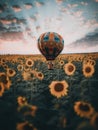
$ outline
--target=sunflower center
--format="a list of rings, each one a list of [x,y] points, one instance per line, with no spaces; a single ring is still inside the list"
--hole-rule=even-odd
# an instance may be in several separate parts
[[[74,67],[71,65],[68,66],[68,71],[71,72],[74,70]]]
[[[0,76],[0,81],[6,84],[8,82],[6,78],[6,74],[5,76],[4,74]]]
[[[89,67],[88,67],[84,70],[88,73],[91,72],[91,68]]]
[[[19,70],[22,70],[22,66],[19,66]]]
[[[62,61],[59,63],[62,65],[65,63]]]
[[[29,69],[29,67],[27,66],[25,66],[25,69]]]
[[[30,77],[34,77],[34,73],[33,75],[31,72]]]
[[[63,84],[59,83],[55,84],[55,88],[54,86],[55,91],[59,92],[63,90],[64,88]]]
[[[13,74],[13,70],[9,70],[9,73],[12,74]]]
[[[3,60],[2,58],[2,62],[5,62],[4,58]]]
[[[30,61],[28,61],[28,65],[31,65],[33,63]]]
[[[88,105],[86,104],[80,104],[80,109],[84,111],[89,111],[90,109]]]
[[[37,74],[39,75],[37,76],[42,77],[42,74],[40,73]]]
[[[22,98],[21,101],[21,103],[25,104],[24,103],[26,102],[25,98]]]

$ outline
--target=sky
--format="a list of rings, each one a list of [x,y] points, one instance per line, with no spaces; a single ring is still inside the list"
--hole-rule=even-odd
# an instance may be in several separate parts
[[[63,37],[64,41],[64,48],[62,52],[63,54],[70,53],[83,53],[94,52],[98,52],[98,0],[0,0],[0,54],[40,54],[40,52],[37,46],[37,41],[40,35],[45,32],[55,32],[59,34]]]

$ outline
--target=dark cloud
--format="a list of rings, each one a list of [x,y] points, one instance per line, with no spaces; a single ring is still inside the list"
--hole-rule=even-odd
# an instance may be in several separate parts
[[[4,18],[0,18],[0,23],[4,24],[2,25],[7,25],[15,23],[18,24],[26,24],[26,19],[22,19],[24,18],[20,19],[15,17],[10,18],[12,17],[8,17]]]
[[[20,6],[18,5],[13,5],[12,7],[15,12],[20,12],[22,10]]]
[[[30,9],[34,6],[30,3],[25,3],[25,7],[26,9]]]
[[[6,27],[4,27],[0,22],[0,32],[2,32],[6,31]]]
[[[39,7],[44,5],[44,2],[40,2],[36,1],[35,3],[36,7]]]
[[[17,24],[26,24],[26,21],[28,20],[21,18],[23,19],[18,19],[17,17]]]
[[[0,35],[0,39],[7,41],[15,41],[23,39],[23,32],[6,32],[4,33],[3,33]]]
[[[3,5],[0,4],[0,11],[4,11],[4,9]]]
[[[77,47],[82,48],[84,47],[86,49],[88,48],[86,47],[92,47],[98,45],[98,32],[94,32],[96,33],[93,32],[91,33],[90,33],[83,38],[79,40],[77,40],[77,41],[73,43],[68,45],[68,47],[75,48],[79,48]],[[97,47],[97,49],[98,49],[98,48]],[[86,50],[85,50],[85,51],[86,51]]]
[[[8,9],[8,5],[6,4],[0,4],[0,11],[2,11],[2,12]]]
[[[22,19],[17,18],[13,16],[13,17],[0,18],[0,32],[4,32],[2,31],[6,32],[10,32],[17,31],[15,32],[22,31],[23,31],[23,27],[20,25],[23,25],[25,29],[26,23],[27,25],[26,19],[20,18]]]
[[[10,19],[2,18],[1,17],[0,22],[5,25],[6,24],[11,24],[12,22]]]

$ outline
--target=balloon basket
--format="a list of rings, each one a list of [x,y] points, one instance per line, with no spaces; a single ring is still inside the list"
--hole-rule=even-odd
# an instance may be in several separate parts
[[[52,61],[48,61],[48,65],[47,63],[48,67],[48,70],[53,70],[53,68],[54,66]]]

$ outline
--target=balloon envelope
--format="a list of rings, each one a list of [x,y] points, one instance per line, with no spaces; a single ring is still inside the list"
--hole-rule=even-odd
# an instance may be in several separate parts
[[[64,47],[64,41],[62,37],[58,34],[54,32],[48,32],[44,33],[39,37],[38,42],[38,47],[41,53],[45,56],[47,60],[54,60],[60,53],[63,49]]]

